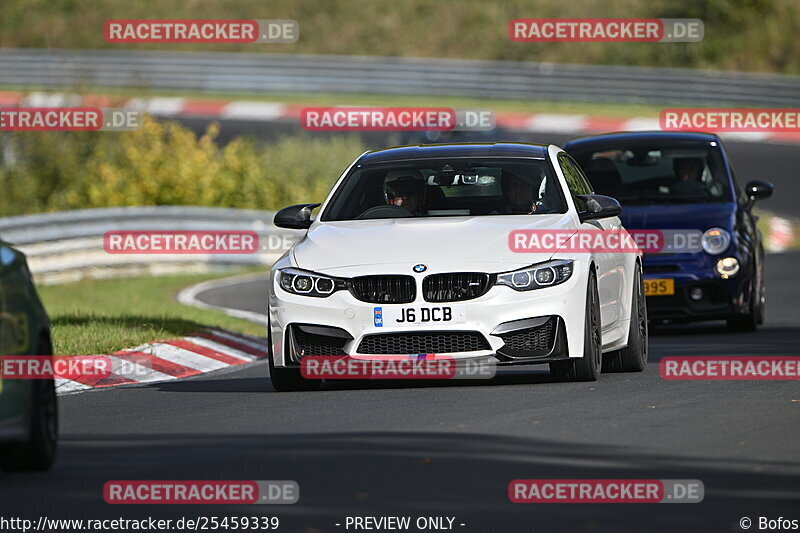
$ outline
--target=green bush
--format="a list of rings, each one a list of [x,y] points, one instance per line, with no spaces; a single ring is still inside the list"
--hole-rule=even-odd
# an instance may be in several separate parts
[[[251,139],[239,138],[223,146],[214,141],[219,128],[214,124],[199,138],[190,130],[174,122],[161,122],[147,118],[140,129],[128,132],[31,132],[8,134],[0,140],[6,148],[6,163],[0,167],[0,216],[28,213],[96,207],[151,205],[190,205],[274,209],[295,203],[321,201],[344,169],[364,148],[358,138],[338,136],[328,139],[303,136],[285,137],[263,146]]]

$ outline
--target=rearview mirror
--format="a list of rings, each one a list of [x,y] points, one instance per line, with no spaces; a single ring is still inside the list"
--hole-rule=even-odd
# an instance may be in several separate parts
[[[300,204],[291,206],[284,208],[277,212],[274,218],[273,223],[278,227],[290,229],[308,229],[312,223],[311,218],[311,211],[322,204],[314,203],[312,204]]]
[[[451,165],[445,164],[438,170],[434,176],[434,183],[440,186],[449,186],[453,184],[455,179],[456,172]]]
[[[608,218],[617,216],[622,213],[622,208],[619,202],[614,198],[607,196],[592,194],[586,195],[577,195],[577,197],[583,200],[586,206],[586,210],[580,212],[579,216],[581,223],[590,220]]]
[[[756,200],[770,197],[773,193],[774,185],[770,182],[759,180],[754,180],[747,183],[745,187],[745,192],[748,198],[746,208],[750,209]]]

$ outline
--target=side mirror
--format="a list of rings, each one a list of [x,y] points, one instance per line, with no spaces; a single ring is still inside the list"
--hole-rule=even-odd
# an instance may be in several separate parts
[[[752,207],[756,200],[770,197],[773,193],[774,185],[770,182],[759,180],[754,180],[747,183],[745,187],[745,193],[748,198],[746,206],[748,210]]]
[[[622,208],[619,202],[614,198],[607,196],[592,194],[587,195],[578,195],[578,197],[584,201],[586,205],[586,210],[579,213],[580,222],[590,220],[608,218],[617,216],[622,213]]]
[[[300,204],[291,206],[284,208],[277,212],[274,218],[273,223],[278,227],[290,229],[308,229],[312,223],[311,218],[311,211],[322,204],[314,203],[312,204]]]

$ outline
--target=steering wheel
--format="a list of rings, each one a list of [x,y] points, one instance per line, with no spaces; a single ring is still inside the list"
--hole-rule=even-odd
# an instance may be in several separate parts
[[[414,215],[406,209],[400,206],[392,205],[378,205],[380,206],[375,206],[368,209],[356,217],[356,219],[376,219],[399,218],[413,217]]]

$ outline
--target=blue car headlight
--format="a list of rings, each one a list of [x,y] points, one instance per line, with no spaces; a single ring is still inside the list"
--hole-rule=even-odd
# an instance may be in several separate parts
[[[724,229],[715,227],[709,229],[703,233],[701,240],[702,247],[705,252],[711,255],[719,255],[727,250],[731,242],[731,233]]]
[[[517,291],[524,291],[538,289],[553,286],[564,282],[570,278],[573,271],[573,261],[569,260],[556,260],[545,262],[518,270],[497,275],[496,285],[505,285]]]
[[[279,283],[280,287],[287,292],[300,295],[315,297],[326,297],[338,290],[347,288],[346,280],[323,275],[295,268],[285,268],[278,271]]]

